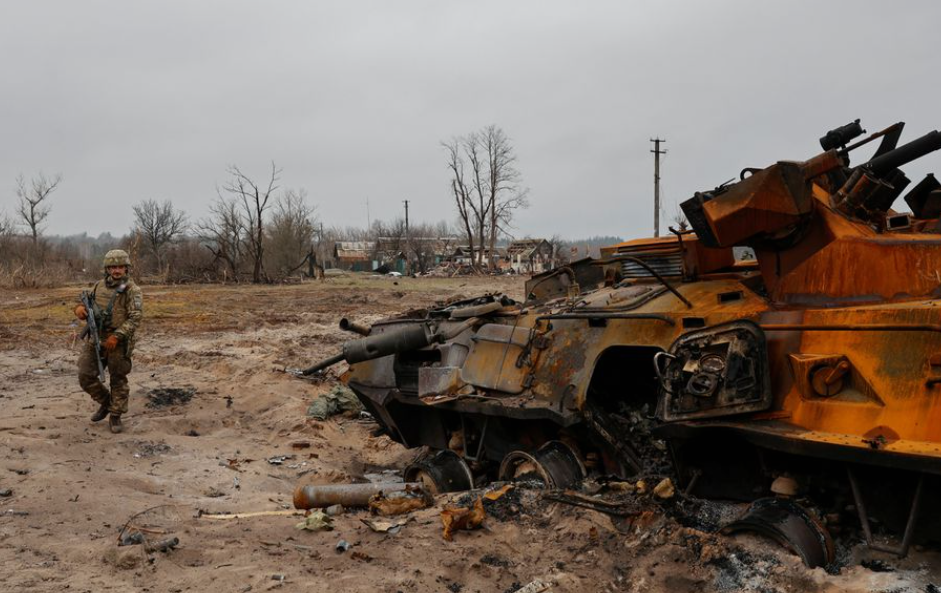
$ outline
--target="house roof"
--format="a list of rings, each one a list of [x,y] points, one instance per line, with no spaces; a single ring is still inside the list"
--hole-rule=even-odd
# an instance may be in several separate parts
[[[508,255],[512,257],[518,255],[524,258],[528,258],[532,256],[535,251],[542,247],[543,244],[549,244],[545,239],[538,238],[540,239],[528,239],[516,240],[510,243],[506,250]]]
[[[337,242],[335,245],[336,256],[341,259],[348,260],[371,260],[371,255],[375,248],[375,242],[369,241],[361,241],[359,242]]]

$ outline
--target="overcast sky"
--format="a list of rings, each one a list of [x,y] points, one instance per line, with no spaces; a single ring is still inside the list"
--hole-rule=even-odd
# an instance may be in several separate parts
[[[144,199],[171,200],[194,218],[203,217],[230,163],[261,179],[273,160],[283,169],[283,186],[306,189],[325,226],[366,225],[368,197],[371,217],[389,219],[402,214],[402,200],[410,199],[412,220],[435,221],[454,217],[441,141],[493,124],[503,128],[514,144],[532,206],[517,219],[518,235],[580,237],[603,234],[634,237],[652,234],[653,157],[650,137],[665,137],[667,153],[662,165],[665,219],[672,219],[677,201],[736,176],[743,167],[813,156],[824,131],[859,117],[871,132],[903,119],[908,123],[903,141],[941,127],[938,27],[941,2],[670,2],[428,1],[324,2],[166,1],[35,1],[3,3],[0,13],[1,116],[0,211],[14,213],[16,176],[62,172],[62,187],[52,195],[47,233],[125,233],[132,224],[131,206]],[[914,180],[941,164],[939,153],[906,170]]]

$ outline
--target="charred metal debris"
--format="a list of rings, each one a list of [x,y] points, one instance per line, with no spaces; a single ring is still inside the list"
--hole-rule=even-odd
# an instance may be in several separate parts
[[[599,260],[587,259],[532,277],[521,302],[494,293],[419,310],[366,327],[344,319],[340,327],[357,334],[334,356],[303,371],[310,375],[342,361],[350,364],[345,380],[371,415],[397,441],[408,447],[426,446],[439,453],[409,471],[407,478],[437,493],[498,481],[533,480],[555,490],[570,490],[585,479],[671,477],[682,501],[711,499],[747,502],[749,511],[725,528],[728,532],[750,529],[787,544],[811,566],[833,563],[833,533],[861,535],[870,547],[904,556],[914,542],[931,543],[941,538],[941,514],[924,512],[925,502],[938,494],[941,468],[941,261],[941,185],[932,174],[913,184],[900,168],[941,148],[941,132],[934,131],[901,145],[902,122],[867,136],[858,120],[830,131],[819,140],[823,151],[806,160],[744,168],[736,180],[696,194],[681,205],[692,228],[667,237],[632,240],[605,248]],[[850,158],[874,146],[873,153],[853,166]]]

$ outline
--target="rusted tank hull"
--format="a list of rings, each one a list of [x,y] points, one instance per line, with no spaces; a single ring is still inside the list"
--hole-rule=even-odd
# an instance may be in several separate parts
[[[353,361],[347,381],[377,420],[402,444],[454,450],[479,474],[494,477],[503,457],[514,452],[532,453],[550,441],[560,441],[576,452],[588,473],[625,475],[663,472],[661,461],[669,457],[682,487],[692,493],[748,499],[766,496],[775,479],[792,475],[831,498],[852,497],[857,508],[867,508],[851,475],[902,472],[918,481],[917,495],[903,506],[902,530],[910,544],[921,497],[935,488],[941,469],[941,306],[941,223],[890,210],[909,181],[897,167],[941,147],[939,132],[898,147],[900,123],[846,148],[830,144],[862,129],[854,124],[828,136],[826,151],[803,162],[782,161],[761,169],[746,169],[738,182],[699,193],[682,205],[695,231],[674,231],[674,236],[630,241],[602,249],[602,259],[544,273],[529,284],[524,302],[488,295],[376,324],[364,340],[394,345],[370,358],[352,356],[367,344],[345,344],[343,358]],[[941,199],[941,191],[927,178],[906,199],[924,217]],[[849,167],[849,152],[881,138],[875,157],[859,166]],[[422,345],[402,351],[396,344],[415,342],[384,334],[397,331],[421,337]],[[735,256],[745,246],[757,259]],[[585,274],[585,266],[597,266],[598,273]]]

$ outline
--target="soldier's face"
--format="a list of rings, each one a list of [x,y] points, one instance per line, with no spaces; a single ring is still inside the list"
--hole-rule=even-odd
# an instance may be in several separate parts
[[[127,266],[121,265],[119,266],[108,266],[106,269],[109,275],[114,279],[119,279],[125,276],[127,271]]]

